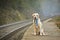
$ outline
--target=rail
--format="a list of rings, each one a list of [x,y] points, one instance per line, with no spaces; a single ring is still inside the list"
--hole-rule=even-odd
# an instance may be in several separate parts
[[[0,38],[1,40],[4,39],[5,40],[7,36],[10,36],[8,35],[12,36],[12,34],[13,34],[19,30],[22,29],[20,30],[24,30],[21,28],[27,28],[25,27],[32,24],[32,21],[30,20],[26,20],[24,21],[14,23],[1,26],[0,27],[0,32],[4,31],[4,35],[3,33],[0,33]],[[9,30],[10,29],[12,30]],[[5,30],[6,30],[6,31],[5,32]]]

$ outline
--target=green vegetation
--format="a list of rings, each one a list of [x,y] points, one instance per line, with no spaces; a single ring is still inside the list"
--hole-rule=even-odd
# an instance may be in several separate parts
[[[0,25],[6,24],[19,21],[27,19],[30,19],[31,18],[31,14],[36,11],[38,12],[39,9],[40,11],[40,0],[36,1],[38,0],[0,0]]]
[[[17,10],[10,9],[12,10],[6,9],[4,9],[0,11],[0,13],[3,13],[1,14],[0,15],[1,15],[0,18],[0,25],[6,24],[19,21],[21,20],[25,20],[26,18],[26,16],[22,13],[21,13]]]
[[[57,26],[57,28],[58,26],[60,30],[60,16],[56,16],[55,18],[54,16],[54,20]]]

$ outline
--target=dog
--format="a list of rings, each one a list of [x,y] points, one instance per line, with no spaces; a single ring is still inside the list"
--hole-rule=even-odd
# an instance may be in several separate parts
[[[40,34],[41,35],[45,35],[44,31],[42,27],[42,22],[40,21],[40,17],[38,13],[33,13],[32,15],[33,19],[33,23],[34,31],[34,35]]]

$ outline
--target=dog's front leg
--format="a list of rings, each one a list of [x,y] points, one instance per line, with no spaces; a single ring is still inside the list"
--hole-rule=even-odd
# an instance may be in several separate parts
[[[37,25],[33,24],[34,30],[34,35],[38,34],[36,33],[37,29],[36,31],[36,26]]]
[[[38,34],[35,32],[37,31],[36,26],[33,18],[33,22],[34,34],[34,35]]]

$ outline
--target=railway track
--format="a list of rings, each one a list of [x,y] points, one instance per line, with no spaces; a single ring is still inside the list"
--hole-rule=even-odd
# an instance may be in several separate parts
[[[6,25],[0,26],[0,40],[7,40],[12,39],[10,40],[14,39],[12,38],[11,37],[19,32],[20,34],[19,35],[21,40],[22,35],[27,29],[29,26],[30,25],[32,24],[31,20],[26,20],[24,21],[19,22]],[[16,36],[17,36],[17,35],[16,34]]]

